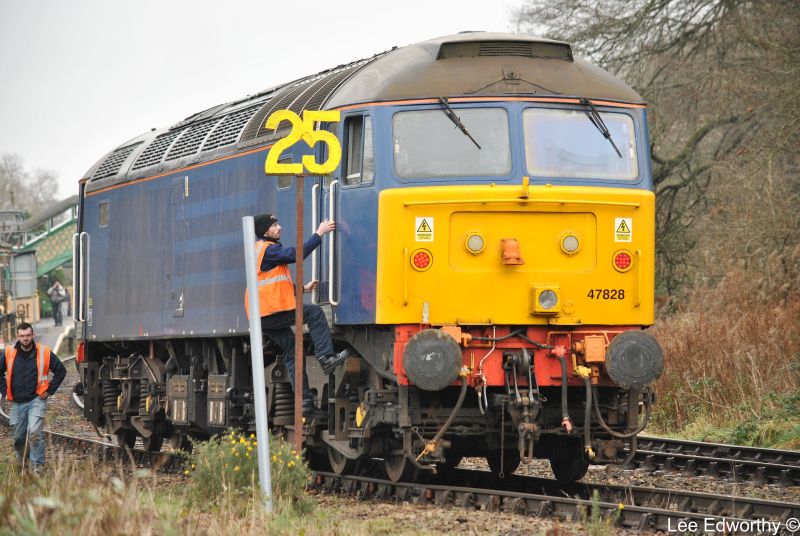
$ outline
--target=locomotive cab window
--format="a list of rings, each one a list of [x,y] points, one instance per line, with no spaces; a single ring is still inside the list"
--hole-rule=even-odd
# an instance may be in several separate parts
[[[104,200],[99,203],[98,212],[98,227],[103,228],[108,227],[109,223],[109,200]]]
[[[601,112],[601,116],[613,141],[613,145],[593,123],[586,111],[528,108],[523,114],[526,159],[528,173],[533,176],[623,180],[635,180],[638,175],[638,167],[633,119],[626,114]]]
[[[372,136],[372,127],[371,116],[359,116],[348,117],[345,122],[345,142],[346,154],[344,168],[344,184],[350,185],[373,182],[374,174],[374,150]]]
[[[465,128],[461,130],[456,121],[443,109],[400,112],[393,116],[393,147],[395,170],[400,178],[429,178],[463,176],[506,176],[511,170],[511,155],[509,129],[507,112],[500,108],[454,108],[453,112]]]

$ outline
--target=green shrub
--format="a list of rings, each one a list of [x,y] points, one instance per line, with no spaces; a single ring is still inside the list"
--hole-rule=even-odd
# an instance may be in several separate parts
[[[254,434],[247,435],[231,430],[222,435],[214,436],[210,440],[194,442],[193,452],[188,455],[189,464],[184,474],[192,476],[188,497],[193,504],[212,504],[218,506],[236,504],[247,505],[250,498],[258,496],[259,490],[257,451],[257,441]],[[298,453],[281,437],[271,435],[270,442],[272,487],[274,509],[279,512],[288,511],[300,514],[313,510],[314,502],[306,493],[305,489],[310,477],[309,469],[302,455]]]

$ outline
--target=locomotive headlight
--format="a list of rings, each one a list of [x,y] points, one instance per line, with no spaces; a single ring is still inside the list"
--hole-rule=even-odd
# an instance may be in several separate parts
[[[544,290],[539,294],[538,299],[539,306],[543,309],[547,310],[551,310],[556,306],[558,302],[558,298],[556,293],[552,290]]]
[[[468,252],[474,255],[477,255],[482,252],[485,246],[485,242],[483,238],[480,234],[476,233],[470,233],[467,237],[465,242],[465,246]]]
[[[531,288],[531,314],[536,315],[554,315],[559,313],[561,309],[560,296],[560,289],[559,285],[536,285]]]
[[[569,232],[562,235],[560,245],[561,249],[565,254],[569,255],[573,255],[579,250],[580,244],[578,237],[574,234]]]

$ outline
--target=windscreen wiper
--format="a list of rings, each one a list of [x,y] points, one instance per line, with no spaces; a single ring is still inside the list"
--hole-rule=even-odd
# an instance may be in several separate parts
[[[590,100],[586,98],[581,98],[580,103],[589,107],[590,110],[585,113],[587,115],[592,123],[610,143],[620,158],[622,158],[622,155],[620,151],[617,147],[612,138],[609,130],[601,117]]]
[[[442,106],[442,109],[446,116],[475,144],[478,149],[481,149],[481,147],[477,142],[470,134],[466,127],[461,121],[454,111],[450,106],[446,97],[439,97],[439,102]]]

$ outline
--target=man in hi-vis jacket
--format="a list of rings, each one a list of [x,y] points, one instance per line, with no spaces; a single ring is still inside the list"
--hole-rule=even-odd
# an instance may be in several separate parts
[[[45,446],[43,430],[47,399],[55,393],[63,381],[67,370],[48,346],[34,342],[33,327],[28,323],[21,323],[17,328],[18,341],[11,347],[6,347],[0,358],[0,393],[11,402],[10,422],[13,432],[13,440],[18,462],[24,467],[27,447],[32,471],[38,474],[43,469],[45,461]]]
[[[297,261],[296,248],[284,246],[280,243],[281,229],[276,217],[270,214],[263,214],[255,217],[256,250],[258,290],[262,332],[282,350],[293,391],[295,387],[295,337],[291,328],[294,324],[296,308],[295,289],[288,266]],[[303,304],[303,320],[308,326],[314,346],[315,355],[325,374],[329,374],[349,356],[349,349],[335,354],[324,312],[318,304]],[[324,220],[313,234],[304,242],[303,249],[304,258],[322,244],[322,236],[336,229],[334,221]],[[303,370],[302,403],[303,416],[312,416],[317,409],[308,386],[307,376]],[[315,280],[303,286],[306,293],[311,292],[319,283]],[[245,306],[249,314],[248,298],[245,292]]]

